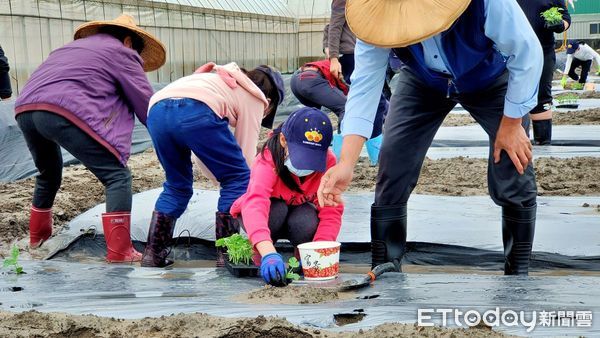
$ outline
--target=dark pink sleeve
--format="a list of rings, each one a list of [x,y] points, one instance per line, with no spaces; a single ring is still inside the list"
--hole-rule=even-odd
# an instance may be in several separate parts
[[[263,241],[271,241],[270,230],[268,226],[268,220],[270,209],[270,200],[277,177],[273,161],[269,152],[264,152],[264,159],[262,154],[258,154],[252,167],[250,179],[244,202],[241,206],[241,213],[245,229],[253,245]]]

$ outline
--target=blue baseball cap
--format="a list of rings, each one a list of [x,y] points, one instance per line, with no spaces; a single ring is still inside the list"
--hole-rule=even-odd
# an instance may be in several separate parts
[[[569,54],[573,54],[576,52],[579,47],[579,42],[574,40],[572,40],[568,42],[567,49],[566,53]]]
[[[266,74],[276,88],[278,93],[278,102],[275,103],[275,107],[271,113],[263,119],[261,125],[266,128],[272,128],[278,106],[283,102],[285,94],[285,90],[283,78],[279,72],[271,67],[266,65],[259,65],[256,69]]]
[[[333,135],[333,129],[329,117],[319,109],[306,107],[293,112],[283,124],[281,128],[287,142],[290,160],[293,166],[298,169],[305,170],[313,170],[319,172],[326,172],[327,154]]]

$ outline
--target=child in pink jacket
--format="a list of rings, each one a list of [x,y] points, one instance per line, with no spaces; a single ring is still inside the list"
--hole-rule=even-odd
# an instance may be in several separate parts
[[[335,165],[336,161],[335,155],[328,149],[332,139],[332,125],[326,114],[316,108],[303,108],[293,113],[280,128],[276,128],[253,163],[247,192],[233,203],[231,210],[232,216],[240,218],[252,244],[261,256],[261,273],[266,282],[275,285],[280,285],[281,279],[285,274],[285,268],[282,256],[275,251],[274,243],[280,239],[288,239],[293,246],[312,241],[336,241],[340,229],[343,210],[343,205],[322,208],[318,206],[317,193],[321,178],[327,169]]]
[[[165,267],[173,262],[167,259],[176,221],[184,212],[193,193],[192,153],[201,161],[203,171],[220,183],[220,192],[215,223],[216,239],[227,237],[239,231],[239,224],[231,216],[229,212],[232,203],[246,191],[250,174],[250,166],[256,155],[261,124],[270,129],[278,105],[283,99],[283,81],[280,74],[267,66],[260,66],[249,71],[239,68],[234,62],[223,66],[210,63],[201,67],[192,75],[177,80],[156,93],[150,100],[148,118],[148,129],[161,165],[165,171],[166,181],[155,205],[147,242],[141,265],[147,267]],[[217,266],[224,265],[222,251],[217,251]]]

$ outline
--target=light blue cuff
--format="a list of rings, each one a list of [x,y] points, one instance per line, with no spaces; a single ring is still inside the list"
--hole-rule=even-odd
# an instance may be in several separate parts
[[[529,113],[537,104],[537,97],[534,98],[526,102],[527,103],[516,104],[512,102],[505,98],[504,111],[504,115],[511,118],[521,118]]]
[[[364,118],[358,117],[345,117],[342,121],[342,128],[341,128],[343,136],[350,135],[358,135],[368,139],[371,137],[373,130],[374,125],[373,121]]]

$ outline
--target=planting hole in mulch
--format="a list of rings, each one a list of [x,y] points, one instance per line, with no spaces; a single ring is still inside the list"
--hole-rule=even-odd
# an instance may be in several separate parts
[[[18,292],[23,290],[23,287],[19,287],[18,286],[14,287],[9,287],[0,289],[0,292]]]
[[[353,311],[355,312],[349,313],[341,313],[335,314],[333,315],[334,319],[335,322],[337,326],[343,326],[357,323],[363,320],[367,315],[368,314],[365,314],[363,309],[357,309]]]
[[[361,297],[357,297],[357,299],[365,299],[363,300],[374,299],[380,297],[380,295],[379,294],[375,294],[373,295],[368,295]]]

